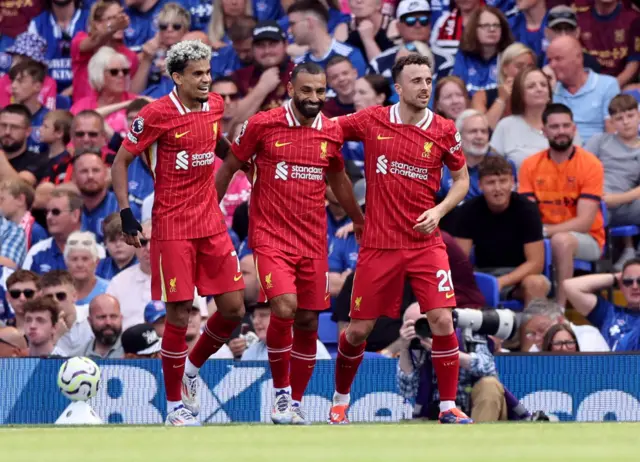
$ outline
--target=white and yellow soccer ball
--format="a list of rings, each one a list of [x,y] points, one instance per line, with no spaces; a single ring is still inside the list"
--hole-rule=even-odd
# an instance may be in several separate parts
[[[86,401],[92,398],[97,394],[100,384],[100,378],[101,374],[99,366],[95,362],[88,358],[84,357],[74,357],[67,360],[61,367],[58,374],[57,383],[59,388],[63,395],[73,401]]]

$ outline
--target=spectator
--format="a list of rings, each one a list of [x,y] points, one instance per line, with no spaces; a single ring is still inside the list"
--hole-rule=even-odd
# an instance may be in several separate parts
[[[40,277],[36,274],[32,272],[19,269],[12,273],[6,280],[6,289],[7,299],[15,317],[14,322],[15,327],[21,331],[24,331],[24,307],[25,303],[34,298],[40,289]]]
[[[102,223],[104,232],[104,240],[108,254],[107,258],[100,260],[96,270],[96,275],[105,280],[110,280],[122,271],[138,263],[135,254],[135,247],[126,244],[123,234],[121,221],[119,213],[115,212],[107,216]]]
[[[207,304],[205,299],[196,295],[193,302],[186,334],[186,343],[190,352],[200,338],[203,323],[202,325],[202,307]],[[234,359],[234,356],[227,344],[225,344],[215,353],[208,359]]]
[[[163,0],[126,0],[124,4],[126,8],[124,13],[128,16],[130,21],[129,26],[124,32],[124,43],[131,51],[138,52],[142,51],[144,44],[153,39],[157,35],[159,27],[159,16],[163,7],[166,2]],[[189,28],[190,19],[185,27]]]
[[[346,43],[353,47],[358,49],[368,62],[376,58],[382,52],[394,46],[389,36],[389,27],[391,23],[391,19],[382,13],[382,3],[378,0],[349,0],[349,7],[351,11],[353,19],[349,26],[349,34]]]
[[[89,76],[88,65],[90,60],[99,48],[106,46],[110,47],[119,53],[125,55],[130,65],[131,74],[135,76],[138,66],[138,60],[137,55],[123,44],[125,30],[129,28],[130,20],[120,4],[113,0],[98,0],[91,8],[87,25],[88,33],[79,32],[73,37],[71,45],[72,70],[73,74],[73,100],[77,102],[86,97],[90,97],[93,91],[89,83]]]
[[[67,357],[84,356],[93,359],[123,359],[124,351],[121,343],[122,323],[122,317],[118,300],[107,294],[101,294],[94,298],[89,305],[89,315],[87,319],[92,335],[84,337],[82,343],[71,345],[69,350],[63,352],[57,344],[52,355]]]
[[[217,78],[212,84],[211,91],[220,95],[224,101],[224,113],[221,121],[223,134],[229,137],[228,129],[233,118],[239,97],[239,92],[238,87],[234,80],[230,77],[226,76]]]
[[[470,98],[464,82],[459,77],[453,76],[449,76],[438,79],[434,93],[433,106],[437,114],[448,119],[455,121],[462,112],[470,106]]]
[[[387,80],[383,76],[373,74],[369,74],[356,80],[355,86],[354,105],[357,112],[368,107],[379,105],[386,106],[390,104],[390,100],[392,93],[391,88]]]
[[[137,324],[126,329],[122,334],[121,341],[125,359],[160,359],[161,339],[158,335],[151,324]]]
[[[257,273],[254,262],[252,250],[248,246],[248,238],[245,238],[240,245],[238,252],[238,257],[240,261],[241,272],[242,272],[245,283],[245,290],[244,292],[245,306],[249,306],[255,304],[259,298],[260,284],[257,278]]]
[[[81,111],[74,116],[71,131],[71,143],[74,148],[74,154],[78,154],[89,151],[102,154],[103,161],[108,165],[112,165],[115,154],[107,147],[107,134],[105,130],[105,120],[97,111],[88,109]]]
[[[210,43],[213,49],[218,50],[229,44],[229,40],[228,33],[234,22],[238,19],[245,17],[255,17],[252,0],[242,0],[231,2],[220,0],[213,0],[213,10],[207,31]],[[262,18],[257,20],[268,19]]]
[[[19,226],[0,214],[0,267],[12,268],[16,268],[21,266],[25,260],[27,250],[26,240],[24,232]]]
[[[266,110],[281,106],[287,97],[286,85],[294,65],[286,55],[286,35],[275,21],[266,21],[257,24],[253,34],[253,48],[254,64],[238,70],[232,75],[237,84],[242,98],[237,105],[235,122],[242,123],[252,115],[262,110]]]
[[[260,341],[254,343],[246,349],[242,355],[241,360],[246,361],[264,361],[268,360],[266,341],[267,330],[270,322],[270,307],[267,305],[255,305],[251,318],[253,324],[255,333]],[[330,355],[323,343],[317,340],[317,345],[316,360],[331,359]]]
[[[514,41],[506,18],[498,9],[487,6],[482,6],[471,14],[469,22],[465,27],[460,45],[460,52],[456,54],[454,66],[452,74],[461,78],[465,83],[471,97],[479,90],[489,90],[497,88],[497,78],[498,56]],[[486,107],[491,107],[493,101],[487,99]]]
[[[335,235],[338,230],[346,225],[352,222],[338,201],[331,188],[327,185],[325,196],[327,204],[326,208],[327,214],[328,230],[327,228],[328,236],[328,240]]]
[[[27,108],[21,104],[9,104],[0,111],[0,146],[6,155],[11,165],[18,173],[23,180],[33,186],[38,182],[42,175],[42,169],[45,163],[45,159],[37,153],[28,150],[28,144],[31,131],[31,114]]]
[[[556,301],[563,307],[566,301],[563,281],[573,276],[574,258],[595,262],[600,258],[605,240],[603,217],[600,211],[600,203],[603,193],[603,181],[604,173],[601,163],[593,154],[573,145],[576,129],[571,111],[566,105],[554,103],[549,105],[542,115],[545,136],[549,139],[550,148],[528,158],[523,162],[519,174],[519,192],[537,203],[542,218],[544,236],[550,238],[557,283]]]
[[[25,234],[27,251],[35,244],[40,241],[46,239],[48,235],[42,226],[36,222],[30,212],[34,199],[34,189],[24,181],[18,178],[0,183],[0,213],[6,218],[21,227]]]
[[[71,139],[71,128],[73,120],[73,116],[69,111],[61,110],[50,111],[45,117],[40,132],[40,141],[44,144],[48,146],[48,161],[43,171],[43,176],[40,183],[52,183],[55,185],[71,181],[71,164],[72,156],[66,148]]]
[[[127,125],[125,108],[128,106],[128,102],[136,98],[135,94],[129,92],[131,65],[127,57],[123,54],[116,52],[112,47],[102,46],[90,59],[88,65],[88,76],[91,87],[94,91],[83,98],[76,98],[71,110],[72,114],[76,115],[83,110],[95,110],[104,117],[107,124],[115,133],[124,133],[127,129]]]
[[[58,307],[55,301],[47,297],[32,298],[24,304],[24,332],[28,340],[29,350],[29,356],[34,357],[47,357],[51,355],[55,347],[56,335],[56,328],[59,318],[59,314]]]
[[[47,62],[44,55],[46,43],[43,39],[30,32],[26,32],[19,35],[13,45],[7,48],[5,52],[11,56],[11,69],[20,63],[34,61],[46,66]],[[56,105],[56,96],[57,92],[56,83],[51,77],[46,76],[41,89],[39,97],[39,103],[50,109],[55,109]],[[8,73],[0,77],[0,107],[4,107],[15,101],[11,101],[11,80]]]
[[[367,64],[360,50],[339,42],[329,34],[328,28],[329,14],[325,6],[317,0],[298,0],[291,5],[287,12],[291,31],[297,45],[308,47],[308,51],[294,61],[298,63],[310,61],[320,65],[321,67],[326,68],[328,61],[334,56],[346,56],[357,71],[359,76],[363,76],[367,69]]]
[[[512,112],[511,107],[511,98],[514,81],[519,72],[528,67],[534,66],[536,61],[536,56],[531,49],[519,43],[513,43],[507,47],[501,55],[498,67],[498,85],[496,89],[478,91],[473,95],[472,106],[481,112],[486,113],[491,129],[494,130],[501,118],[507,116]],[[491,105],[487,103],[493,101]]]
[[[520,0],[515,2],[519,12],[514,16],[509,19],[509,24],[516,42],[519,42],[531,49],[535,53],[534,57],[542,55],[544,50],[545,30],[548,19],[547,5],[545,0]]]
[[[523,300],[525,305],[535,298],[545,298],[551,287],[550,282],[542,273],[544,269],[545,255],[540,215],[535,204],[513,191],[514,185],[512,167],[502,156],[489,156],[479,166],[479,187],[483,194],[472,199],[461,206],[455,234],[456,240],[468,257],[473,249],[475,257],[475,265],[481,271],[496,276],[502,300],[513,299]]]
[[[59,317],[62,322],[58,323],[56,331],[56,346],[53,354],[60,356],[67,356],[67,352],[76,346],[87,342],[93,335],[87,320],[89,312],[89,305],[80,305],[76,306],[77,294],[71,274],[64,270],[52,270],[42,276],[40,281],[41,295],[54,301],[58,307]]]
[[[585,143],[595,134],[612,131],[607,110],[611,100],[621,91],[618,83],[613,77],[596,73],[584,68],[584,64],[581,45],[575,38],[568,36],[562,36],[556,38],[549,46],[547,53],[549,64],[558,82],[554,91],[553,102],[562,103],[569,107],[576,116],[575,122],[582,139]]]
[[[346,57],[339,55],[335,55],[327,62],[325,71],[328,85],[336,94],[336,96],[327,100],[322,109],[324,115],[331,118],[349,114],[355,112],[354,102],[355,92],[355,84],[358,77],[357,70]]]
[[[11,80],[11,88],[12,102],[23,105],[29,110],[31,117],[31,131],[27,145],[27,149],[32,152],[41,153],[40,134],[40,128],[49,109],[42,105],[39,100],[39,96],[46,76],[46,68],[43,64],[33,61],[25,61],[11,68],[9,72],[9,76]]]
[[[343,9],[340,0],[317,0],[328,12],[328,33],[339,42],[345,42],[348,37],[348,25],[351,20],[351,16],[347,11]],[[284,15],[277,20],[282,29],[289,32],[290,43],[292,41],[291,26],[287,15]],[[295,55],[290,52],[295,45],[289,47],[290,55]]]
[[[152,326],[157,333],[158,337],[162,337],[164,335],[164,331],[166,314],[166,306],[164,302],[160,301],[151,301],[145,306],[144,313],[144,322]]]
[[[585,146],[585,150],[595,154],[603,165],[604,173],[604,194],[603,199],[609,210],[609,225],[616,226],[635,224],[640,226],[640,148],[640,137],[637,130],[640,125],[640,113],[638,109],[638,103],[632,95],[622,94],[613,98],[608,108],[612,125],[617,133],[605,133],[593,136]],[[624,249],[614,268],[620,271],[624,262],[636,256],[632,237],[624,238]]]
[[[602,73],[616,78],[620,87],[624,86],[637,80],[637,74],[640,67],[640,14],[637,10],[627,7],[619,0],[594,0],[593,5],[589,10],[578,12],[577,21],[581,31],[580,39],[585,50],[590,54],[596,57],[602,68]]]
[[[73,278],[73,282],[77,295],[77,305],[86,305],[90,303],[92,299],[106,291],[109,282],[95,275],[97,265],[99,260],[97,243],[93,234],[85,231],[77,231],[72,233],[68,237],[64,252],[64,256],[69,272]]]
[[[79,7],[80,5],[74,1],[62,2],[45,2],[44,11],[32,20],[29,26],[29,32],[38,35],[46,44],[45,58],[49,64],[49,72],[57,85],[57,91],[69,95],[70,91],[64,91],[71,88],[73,79],[71,63],[71,42],[73,37],[81,31],[85,31],[89,13],[87,9]],[[55,109],[55,105],[49,108]]]
[[[15,327],[0,327],[0,358],[16,358],[28,356],[28,346],[26,338]]]
[[[487,422],[507,420],[507,408],[503,385],[499,382],[494,358],[488,346],[488,340],[486,336],[476,334],[471,337],[465,337],[457,330],[460,348],[460,375],[456,403],[464,412],[469,413],[475,422]],[[417,336],[414,325],[418,319],[424,318],[417,303],[413,303],[404,313],[402,326],[400,330],[400,340],[402,347],[397,367],[396,378],[399,392],[405,399],[416,400],[413,414],[413,418],[426,418],[430,420],[436,420],[438,416],[440,398],[437,387],[437,381],[431,362],[431,338],[423,339]],[[419,395],[419,390],[423,386],[423,393]]]
[[[562,323],[558,323],[548,329],[543,339],[542,346],[542,351],[549,352],[560,352],[564,354],[579,352],[578,340],[575,334],[569,325]]]
[[[234,20],[228,30],[228,34],[231,44],[223,47],[213,52],[211,63],[211,70],[212,78],[216,80],[224,76],[229,76],[234,72],[251,64],[253,59],[252,49],[253,31],[256,26],[256,22],[254,18],[249,16],[240,16]]]

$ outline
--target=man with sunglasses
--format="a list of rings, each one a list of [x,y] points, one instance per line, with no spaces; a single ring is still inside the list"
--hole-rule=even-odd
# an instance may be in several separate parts
[[[17,270],[8,277],[6,283],[6,297],[15,316],[13,323],[18,329],[23,329],[24,321],[24,307],[25,303],[34,298],[40,289],[40,276],[31,271],[23,270]]]
[[[566,292],[567,299],[576,310],[590,321],[600,332],[610,347],[612,351],[635,351],[640,350],[640,259],[636,258],[626,261],[621,273],[592,274],[564,280],[564,288]],[[626,302],[626,307],[618,306],[600,295],[602,290],[619,288]]]

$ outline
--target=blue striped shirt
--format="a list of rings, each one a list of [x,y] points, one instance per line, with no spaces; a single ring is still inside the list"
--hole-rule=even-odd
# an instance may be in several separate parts
[[[14,262],[19,267],[22,265],[26,257],[27,252],[26,239],[23,229],[18,225],[1,216],[0,217],[0,256],[8,259]]]

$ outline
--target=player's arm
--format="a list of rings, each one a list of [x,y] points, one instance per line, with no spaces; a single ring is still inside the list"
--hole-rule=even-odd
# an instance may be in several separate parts
[[[327,175],[328,184],[342,207],[351,219],[354,224],[354,231],[358,240],[360,239],[362,233],[362,229],[364,225],[364,217],[361,209],[354,196],[352,184],[344,169],[340,170],[328,170]]]
[[[243,167],[244,163],[240,160],[232,153],[231,153],[225,157],[222,165],[216,173],[215,180],[215,184],[218,200],[221,201],[224,196],[235,173]]]
[[[227,147],[228,152],[226,154],[222,165],[216,174],[215,180],[215,184],[218,200],[222,200],[235,173],[243,167],[252,157],[256,151],[258,146],[261,128],[260,119],[261,115],[257,115],[246,120],[243,125],[239,134],[236,138],[233,144]]]
[[[231,147],[231,143],[224,135],[220,135],[216,143],[215,151],[215,155],[221,159],[226,159]]]
[[[133,161],[135,156],[122,145],[118,151],[111,169],[112,186],[119,205],[123,231],[126,243],[137,248],[141,247],[137,232],[142,232],[142,227],[135,217],[130,207],[128,188],[128,167]]]

